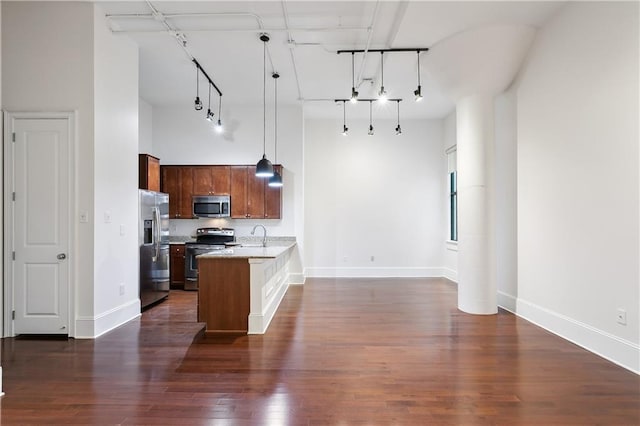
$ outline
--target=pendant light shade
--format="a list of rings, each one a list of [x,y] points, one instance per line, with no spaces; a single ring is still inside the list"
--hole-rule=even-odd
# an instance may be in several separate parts
[[[378,99],[381,103],[383,103],[387,101],[387,93],[384,87],[384,52],[381,52],[381,84],[380,89],[378,93],[379,96]]]
[[[274,80],[274,158],[277,163],[277,130],[278,126],[277,103],[277,83],[279,76],[278,72],[273,72],[272,76]],[[283,185],[282,177],[278,171],[274,169],[273,174],[269,179],[268,184],[269,187],[282,187]]]
[[[262,159],[257,163],[256,168],[256,177],[270,177],[274,175],[273,165],[266,157],[263,153]]]
[[[420,51],[417,51],[417,70],[418,84],[417,88],[414,92],[415,99],[417,102],[422,100],[423,97],[421,91],[420,67]]]
[[[271,178],[274,174],[273,166],[266,156],[266,44],[269,40],[269,36],[265,33],[261,33],[260,39],[263,43],[263,124],[263,156],[256,166],[256,176],[258,177]]]
[[[343,101],[343,128],[342,135],[347,137],[349,128],[346,125],[346,103],[347,102]]]
[[[358,92],[355,87],[355,81],[354,70],[355,72],[354,65],[354,52],[352,52],[352,58],[351,56],[352,62],[352,85],[351,96],[350,100],[352,103],[356,103],[358,98],[359,93]]]
[[[374,134],[374,129],[372,123],[372,101],[369,101],[370,107],[370,122],[368,134],[369,136],[373,136]]]
[[[395,128],[396,134],[396,135],[400,135],[402,133],[400,123],[400,112],[399,110],[400,106],[400,102],[398,99],[397,104],[397,127]]]

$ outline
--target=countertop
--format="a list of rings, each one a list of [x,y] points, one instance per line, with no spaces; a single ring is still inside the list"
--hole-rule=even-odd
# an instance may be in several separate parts
[[[275,258],[284,253],[296,244],[295,242],[287,244],[279,245],[269,245],[266,247],[257,246],[259,247],[250,246],[252,247],[240,246],[227,248],[210,252],[197,256],[199,258]]]

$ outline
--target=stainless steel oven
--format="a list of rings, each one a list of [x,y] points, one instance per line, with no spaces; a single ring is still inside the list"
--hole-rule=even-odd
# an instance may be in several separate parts
[[[227,228],[199,228],[196,232],[196,242],[186,242],[185,247],[185,290],[197,290],[198,269],[197,258],[198,255],[216,250],[225,249],[225,242],[231,242],[235,241],[234,230]]]

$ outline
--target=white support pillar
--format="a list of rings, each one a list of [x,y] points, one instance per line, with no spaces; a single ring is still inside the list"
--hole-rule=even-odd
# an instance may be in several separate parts
[[[460,99],[457,104],[457,162],[458,236],[458,308],[465,312],[476,314],[497,314],[497,290],[495,264],[493,206],[495,205],[493,186],[494,130],[493,96],[488,94],[477,94]]]

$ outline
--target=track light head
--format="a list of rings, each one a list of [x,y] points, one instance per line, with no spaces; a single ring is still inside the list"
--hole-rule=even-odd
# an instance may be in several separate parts
[[[396,133],[396,135],[400,135],[402,133],[400,124],[399,123],[395,129]]]
[[[349,130],[347,126],[345,125],[343,125],[343,129],[342,134],[343,136],[347,136],[348,134],[348,130]]]
[[[384,86],[381,86],[380,90],[378,93],[378,99],[381,103],[385,103],[388,99],[386,89],[385,91]]]
[[[368,134],[369,136],[373,136],[374,134],[374,129],[372,125],[370,125],[369,128]]]
[[[350,101],[353,103],[357,103],[359,93],[360,92],[356,91],[355,87],[352,87],[352,89]]]
[[[196,111],[199,111],[203,109],[203,105],[198,95],[195,99],[194,106]]]
[[[220,119],[218,119],[216,125],[215,124],[215,129],[217,133],[222,133],[224,129],[223,125],[222,124]]]
[[[212,121],[214,116],[213,112],[209,109],[208,109],[207,113],[206,118],[208,121]]]
[[[415,97],[415,101],[418,102],[422,100],[423,98],[421,91],[421,86],[419,85],[417,89],[414,92]]]

